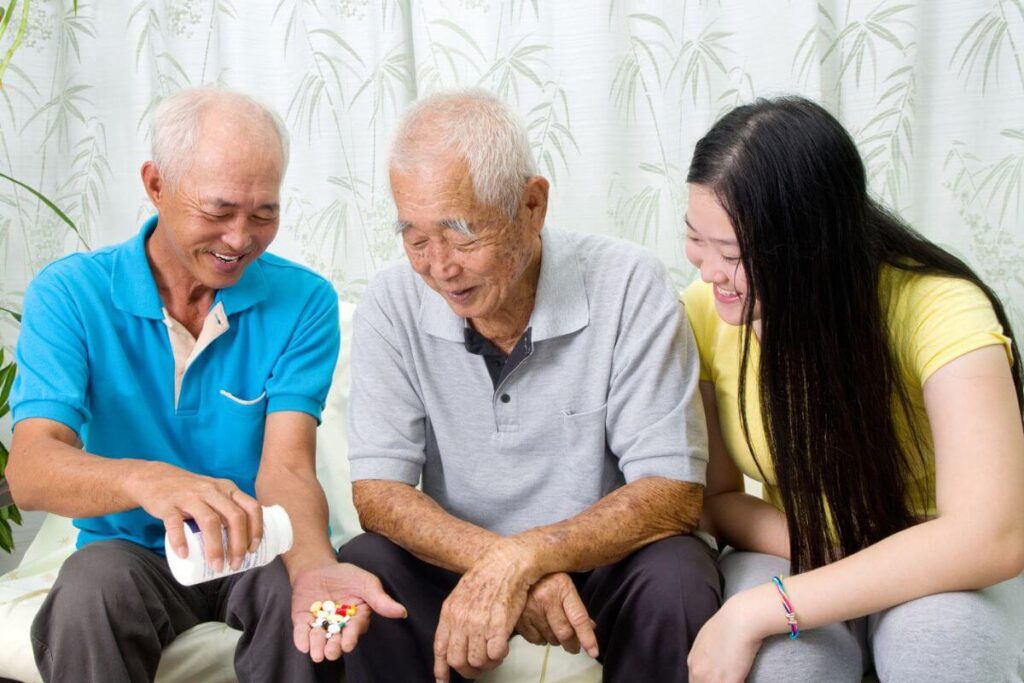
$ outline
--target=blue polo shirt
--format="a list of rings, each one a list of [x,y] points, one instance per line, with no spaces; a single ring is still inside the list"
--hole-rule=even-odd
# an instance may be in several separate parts
[[[298,410],[319,419],[332,377],[340,342],[336,293],[326,279],[297,264],[266,253],[249,265],[236,285],[217,292],[206,326],[183,374],[173,351],[176,322],[166,317],[145,252],[145,242],[158,223],[153,216],[136,237],[124,243],[93,252],[71,254],[45,267],[30,284],[25,296],[22,325],[17,347],[18,374],[11,394],[13,422],[40,417],[64,423],[78,434],[87,452],[109,458],[134,458],[162,461],[199,474],[230,479],[252,496],[261,455],[266,413]],[[76,520],[79,547],[96,540],[127,539],[163,555],[164,524],[139,508],[119,513]]]

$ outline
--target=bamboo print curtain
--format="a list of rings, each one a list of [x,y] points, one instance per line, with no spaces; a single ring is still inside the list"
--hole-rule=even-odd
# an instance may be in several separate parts
[[[1024,329],[1024,196],[1024,0],[596,0],[584,2],[545,0],[160,0],[85,2],[31,0],[27,32],[0,89],[0,171],[43,191],[75,221],[77,233],[26,191],[0,179],[0,306],[17,311],[26,284],[40,267],[63,254],[127,239],[150,212],[137,174],[148,153],[148,116],[162,96],[188,84],[223,83],[255,94],[277,107],[292,131],[292,160],[283,191],[284,216],[275,251],[327,274],[346,298],[357,300],[368,278],[387,260],[399,255],[385,165],[389,134],[403,107],[417,96],[456,85],[478,85],[494,90],[514,105],[527,122],[541,171],[552,180],[550,226],[616,235],[644,244],[663,258],[681,287],[693,276],[683,256],[681,218],[687,200],[683,181],[693,145],[719,114],[756,96],[798,92],[822,101],[853,131],[867,162],[874,192],[926,234],[964,256],[1004,297],[1018,329]],[[17,337],[17,322],[0,312],[0,344],[11,348]]]

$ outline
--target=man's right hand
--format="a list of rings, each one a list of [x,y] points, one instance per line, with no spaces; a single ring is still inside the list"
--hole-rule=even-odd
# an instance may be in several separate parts
[[[531,587],[524,610],[516,626],[516,631],[529,642],[539,645],[547,644],[560,645],[571,654],[577,654],[582,647],[590,656],[596,658],[599,650],[594,626],[570,576],[563,572],[545,576]]]
[[[222,528],[227,530],[228,547],[226,554],[230,568],[236,569],[241,566],[245,553],[255,551],[263,536],[262,508],[256,499],[241,491],[233,481],[199,475],[162,462],[149,462],[135,474],[130,485],[140,506],[148,513],[163,521],[171,548],[181,558],[187,557],[188,551],[183,526],[185,519],[193,519],[203,534],[206,562],[218,572],[224,568],[225,549],[222,542]]]

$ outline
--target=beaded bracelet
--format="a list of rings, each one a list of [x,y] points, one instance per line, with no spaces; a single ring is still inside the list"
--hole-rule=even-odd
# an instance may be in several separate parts
[[[794,640],[799,637],[800,633],[795,611],[790,600],[782,581],[782,577],[774,576],[771,580],[777,589],[780,595],[786,616],[786,620],[789,626],[790,632],[790,639]]]

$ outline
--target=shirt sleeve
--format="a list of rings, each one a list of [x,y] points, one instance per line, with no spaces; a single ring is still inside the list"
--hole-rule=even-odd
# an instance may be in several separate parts
[[[628,483],[652,475],[704,485],[708,458],[706,425],[702,402],[698,389],[699,363],[695,341],[677,296],[661,263],[651,257],[640,262],[629,283],[625,298],[621,333],[614,352],[608,404],[607,433],[609,446],[619,459],[619,465]]]
[[[405,363],[393,316],[385,313],[378,300],[379,281],[368,288],[355,312],[353,323],[351,367],[351,385],[348,411],[350,475],[352,481],[371,479],[398,481],[414,486],[419,483],[425,459],[426,435],[426,411]]]
[[[18,368],[10,399],[14,424],[28,418],[46,418],[62,423],[77,433],[90,416],[87,394],[89,379],[88,355],[84,329],[74,297],[51,266],[41,271],[29,286],[25,294],[21,326],[16,352]]]
[[[960,278],[932,276],[912,276],[905,285],[906,289],[896,304],[895,317],[898,347],[902,353],[904,366],[917,377],[922,385],[939,368],[960,356],[986,346],[1001,345],[1006,351],[1008,359],[1012,363],[1011,342],[1004,332],[987,297],[976,285]]]
[[[302,315],[286,348],[275,363],[266,385],[267,399],[267,413],[287,411],[304,412],[314,417],[319,425],[340,348],[340,335],[337,296],[333,288],[328,282],[321,280],[308,300]]]

